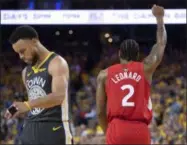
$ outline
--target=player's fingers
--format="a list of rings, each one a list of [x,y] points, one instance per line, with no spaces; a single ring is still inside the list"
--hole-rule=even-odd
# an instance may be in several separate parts
[[[158,6],[159,9],[165,9],[161,6]]]
[[[11,105],[15,107],[17,106],[17,103],[15,102]]]
[[[8,110],[7,110],[4,115],[4,116],[6,119],[10,119],[12,116],[9,112]]]
[[[8,112],[7,114],[7,109],[4,115],[5,118],[7,118]]]
[[[16,108],[19,112],[18,105],[15,103],[14,102],[12,106],[16,107]]]
[[[152,8],[152,12],[153,10],[154,12],[157,7],[157,5],[155,3]]]
[[[19,116],[20,112],[18,111],[11,117],[14,119]]]
[[[12,116],[9,112],[7,119],[10,119]]]

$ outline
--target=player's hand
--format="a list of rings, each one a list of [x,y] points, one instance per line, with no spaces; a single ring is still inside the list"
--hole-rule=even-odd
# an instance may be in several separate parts
[[[4,117],[7,119],[9,119],[13,116],[11,114],[7,109],[4,115]]]
[[[13,104],[17,109],[18,110],[13,117],[14,118],[21,114],[25,113],[31,110],[26,106],[27,105],[23,102],[14,102]]]
[[[160,18],[164,17],[164,8],[160,6],[156,5],[153,5],[152,9],[152,13],[156,18]]]

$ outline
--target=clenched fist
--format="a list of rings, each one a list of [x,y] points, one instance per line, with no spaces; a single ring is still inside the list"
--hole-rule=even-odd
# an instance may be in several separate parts
[[[156,5],[153,5],[152,9],[152,13],[156,18],[163,17],[164,17],[164,8],[160,6]]]

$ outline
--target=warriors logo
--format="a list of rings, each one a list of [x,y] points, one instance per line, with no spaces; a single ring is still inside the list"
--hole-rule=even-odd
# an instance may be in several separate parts
[[[29,100],[32,100],[37,99],[43,97],[47,96],[46,95],[46,92],[39,86],[37,85],[35,85],[31,87],[28,92]],[[44,109],[45,108],[34,108],[31,112],[32,115],[37,115],[41,113]]]

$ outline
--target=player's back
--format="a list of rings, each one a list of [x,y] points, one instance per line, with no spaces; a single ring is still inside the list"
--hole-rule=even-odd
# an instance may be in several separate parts
[[[107,69],[108,70],[105,88],[106,93],[107,97],[107,111],[108,125],[106,137],[106,143],[109,144],[150,144],[150,135],[148,125],[151,120],[152,116],[150,96],[150,86],[144,75],[144,70],[143,63],[137,62],[131,62],[127,64],[119,64],[112,66]]]
[[[120,64],[114,65],[108,68],[108,73],[106,83],[107,105],[107,114],[108,120],[110,123],[113,119],[117,118],[122,120],[133,121],[138,121],[143,122],[147,124],[149,124],[150,121],[152,117],[152,107],[150,97],[150,85],[146,79],[144,74],[144,70],[143,63],[139,62],[130,62],[127,64]]]

